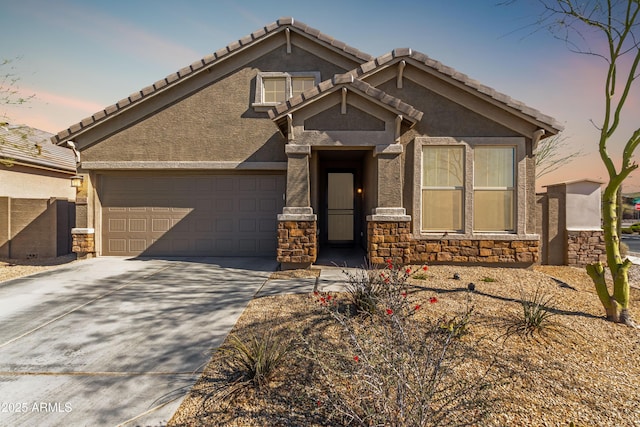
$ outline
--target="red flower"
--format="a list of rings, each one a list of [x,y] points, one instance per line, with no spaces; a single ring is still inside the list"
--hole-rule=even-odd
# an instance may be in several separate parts
[[[439,302],[437,301],[439,300],[435,297],[431,297],[429,301],[431,304]]]
[[[316,289],[316,291],[314,291],[314,295],[317,296],[319,295],[319,293]]]
[[[426,271],[428,270],[428,266],[424,265],[426,266],[423,266],[422,270],[423,268],[423,271],[427,272]]]
[[[359,361],[359,355],[358,357],[357,355],[353,357],[354,361],[357,362]]]
[[[407,292],[405,291],[404,290],[401,294],[402,297],[406,298],[407,296]]]
[[[405,274],[410,274],[411,273],[411,269],[409,268],[407,268],[405,272],[407,273]]]
[[[386,282],[384,283],[389,283],[390,281],[391,280],[387,277],[387,279],[386,277],[384,281]]]
[[[420,309],[422,307],[420,306],[422,305],[418,304],[414,307],[414,311],[415,309],[416,311]]]
[[[330,295],[329,296],[328,294],[327,299],[329,302],[332,298],[332,296]]]
[[[319,408],[322,404],[322,403],[319,399],[316,403]]]
[[[387,315],[391,315],[393,314],[393,310],[389,308],[387,308],[386,311]]]

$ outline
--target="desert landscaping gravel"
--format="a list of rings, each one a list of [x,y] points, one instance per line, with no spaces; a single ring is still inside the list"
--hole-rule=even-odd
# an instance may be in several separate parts
[[[468,300],[467,284],[475,283],[475,291],[471,294],[474,312],[468,339],[477,339],[478,355],[490,355],[495,362],[492,398],[496,399],[487,418],[479,426],[568,426],[571,421],[577,426],[640,426],[640,329],[607,322],[591,281],[583,269],[561,266],[535,266],[529,269],[443,266],[432,266],[421,280],[412,280],[411,298],[425,306],[424,315],[435,318],[461,311]],[[313,393],[312,385],[304,381],[304,371],[309,365],[299,362],[294,351],[271,386],[265,391],[252,393],[231,400],[204,398],[212,387],[221,387],[228,378],[220,352],[212,351],[212,358],[201,378],[169,422],[170,426],[228,425],[233,426],[313,426],[336,425],[327,422],[330,416],[306,398]],[[314,300],[311,294],[256,298],[252,301],[231,332],[243,338],[273,330],[285,337],[300,341],[299,331],[311,326]],[[526,339],[515,336],[505,338],[505,325],[522,311],[519,299],[533,295],[537,290],[552,298],[553,320],[557,324],[538,339]],[[29,261],[7,260],[0,262],[0,282],[53,268],[73,261],[73,256],[54,259]],[[640,266],[634,266],[630,272],[631,292],[631,317],[640,321]],[[436,295],[438,304],[424,303]],[[456,272],[462,280],[452,279]],[[290,277],[304,276],[304,271]]]
[[[640,330],[607,322],[592,284],[584,269],[560,266],[536,266],[531,269],[431,266],[424,280],[412,280],[411,298],[426,307],[423,313],[435,319],[463,310],[469,294],[466,290],[468,283],[476,284],[472,299],[474,314],[467,339],[476,341],[477,360],[472,361],[479,370],[488,367],[489,360],[493,360],[493,386],[490,391],[491,404],[489,416],[479,426],[568,426],[571,421],[577,426],[640,426]],[[244,426],[323,426],[340,424],[312,400],[314,388],[305,378],[306,363],[302,363],[299,353],[293,352],[284,364],[278,379],[266,390],[224,400],[211,391],[224,386],[229,377],[221,352],[215,352],[203,375],[170,422],[169,426],[203,426],[207,425]],[[300,341],[300,332],[319,320],[313,316],[313,295],[286,295],[254,299],[239,320],[232,333],[245,338],[275,330],[284,338]],[[537,291],[551,297],[555,327],[546,329],[546,334],[535,339],[505,336],[506,325],[522,311],[519,299],[532,296]],[[640,290],[633,288],[630,314],[640,320]],[[434,294],[439,299],[435,305],[427,302]],[[452,279],[457,272],[462,280]],[[634,266],[634,280],[638,275]],[[464,375],[464,369],[455,374]]]

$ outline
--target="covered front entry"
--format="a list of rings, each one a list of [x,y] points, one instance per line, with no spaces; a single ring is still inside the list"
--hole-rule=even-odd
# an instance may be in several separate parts
[[[281,174],[157,174],[105,175],[99,179],[99,193],[102,206],[102,255],[134,256],[274,256],[276,252],[276,217],[284,205],[285,177]]]
[[[316,151],[318,161],[317,185],[313,186],[317,191],[317,206],[315,210],[318,214],[320,253],[325,253],[332,248],[364,248],[366,244],[366,224],[364,208],[365,192],[363,187],[365,164],[367,158],[371,158],[371,150],[343,150],[339,151]]]

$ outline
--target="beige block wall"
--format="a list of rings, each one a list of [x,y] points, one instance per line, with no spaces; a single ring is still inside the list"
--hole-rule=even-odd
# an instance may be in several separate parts
[[[75,197],[75,190],[70,184],[70,174],[61,173],[31,168],[19,165],[8,167],[0,164],[0,196],[18,198],[31,198],[46,199],[52,197],[73,200]]]
[[[56,244],[55,233],[51,233],[56,227],[55,207],[51,205],[50,200],[26,199],[11,199],[2,205],[9,211],[3,215],[8,221],[3,226],[8,231],[4,241],[0,242],[0,253],[6,258],[34,258],[56,256]]]
[[[69,233],[69,225],[65,218],[63,209],[70,212],[73,205],[66,202],[53,199],[19,199],[4,197],[0,197],[0,257],[5,258],[26,259],[55,257],[69,252],[60,249],[60,245],[65,246],[64,242],[69,240],[67,235],[61,235],[61,233]],[[60,219],[68,224],[59,224]]]

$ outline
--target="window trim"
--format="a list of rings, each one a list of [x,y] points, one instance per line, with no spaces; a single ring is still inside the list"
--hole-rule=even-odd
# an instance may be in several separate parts
[[[466,185],[467,167],[466,163],[467,153],[464,144],[422,144],[420,150],[420,204],[421,208],[420,213],[420,233],[453,233],[457,234],[464,233],[466,218],[466,190],[465,183]],[[461,229],[430,229],[428,230],[423,228],[423,214],[422,210],[423,202],[423,195],[425,190],[438,191],[449,191],[453,190],[457,191],[461,191]],[[433,148],[457,148],[461,150],[462,155],[461,164],[463,171],[463,176],[461,185],[457,186],[424,186],[424,149],[428,147]]]
[[[264,102],[263,85],[263,79],[274,78],[285,78],[285,92],[286,101],[292,97],[292,79],[299,77],[302,78],[314,78],[314,85],[316,86],[320,83],[321,73],[317,71],[303,71],[301,72],[259,72],[256,77],[256,81],[254,101],[251,106],[257,111],[267,111],[280,103],[278,102]]]
[[[472,179],[473,184],[472,189],[473,197],[475,203],[475,196],[477,191],[509,191],[512,195],[512,204],[513,228],[510,230],[477,230],[475,223],[475,208],[473,212],[473,228],[472,230],[474,234],[511,234],[516,233],[517,227],[517,217],[516,213],[517,209],[517,199],[518,195],[516,190],[518,186],[517,159],[517,146],[504,144],[499,145],[495,144],[484,144],[473,148],[473,158],[474,169]],[[475,181],[476,175],[475,165],[476,165],[476,151],[489,148],[500,148],[511,149],[513,157],[512,171],[512,186],[491,187],[477,186]]]

